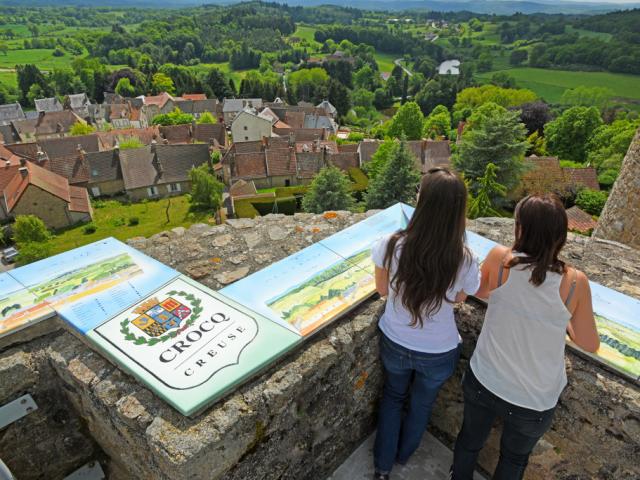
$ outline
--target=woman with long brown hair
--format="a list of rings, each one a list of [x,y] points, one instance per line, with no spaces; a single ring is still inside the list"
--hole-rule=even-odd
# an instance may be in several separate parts
[[[565,333],[581,348],[594,353],[600,346],[593,314],[589,284],[585,274],[567,265],[558,257],[567,239],[567,216],[562,204],[555,195],[527,196],[520,201],[515,210],[515,242],[512,248],[500,246],[494,248],[482,264],[482,281],[477,296],[489,299],[483,327],[463,383],[465,404],[463,425],[456,442],[452,478],[456,480],[472,480],[478,454],[485,443],[496,418],[502,418],[503,428],[499,461],[493,476],[493,480],[517,480],[523,477],[531,451],[550,426],[558,399],[567,382],[564,361]]]
[[[381,239],[372,249],[372,257],[375,264],[376,286],[381,296],[387,296],[386,308],[379,324],[381,332],[380,353],[385,372],[385,382],[378,420],[378,428],[374,451],[375,479],[387,479],[394,463],[405,464],[419,445],[429,420],[433,404],[442,385],[454,372],[459,357],[460,339],[454,319],[453,304],[476,292],[480,284],[478,263],[465,244],[465,221],[467,192],[464,182],[448,170],[437,168],[431,170],[422,178],[416,209],[406,229]],[[403,416],[403,406],[408,399],[408,410]]]

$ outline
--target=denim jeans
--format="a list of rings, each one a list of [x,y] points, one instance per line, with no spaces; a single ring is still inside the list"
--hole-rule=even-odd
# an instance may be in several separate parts
[[[555,409],[540,411],[529,409],[512,404],[498,397],[484,387],[475,376],[469,367],[463,379],[464,405],[464,422],[456,441],[454,452],[453,480],[472,480],[478,454],[484,445],[496,418],[502,418],[503,430],[501,438],[499,461],[493,476],[493,480],[517,480],[522,479],[528,463],[529,456],[538,441],[551,426]]]
[[[414,351],[397,344],[381,333],[380,349],[382,362],[385,370],[385,380],[382,399],[379,410],[377,432],[374,449],[374,463],[377,473],[389,473],[395,462],[404,464],[418,447],[429,420],[434,402],[441,387],[453,374],[459,357],[460,346],[448,352],[433,354]],[[403,411],[407,399],[408,403],[406,412]]]

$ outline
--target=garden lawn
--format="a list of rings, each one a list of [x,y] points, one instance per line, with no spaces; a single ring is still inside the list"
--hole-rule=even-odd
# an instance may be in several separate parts
[[[394,67],[394,60],[402,57],[402,55],[396,54],[390,54],[377,52],[373,55],[378,65],[380,72],[391,72]]]
[[[211,223],[215,220],[208,213],[188,214],[189,203],[186,195],[171,197],[170,220],[167,224],[165,212],[169,199],[164,199],[126,205],[116,201],[94,202],[94,218],[93,223],[97,228],[95,232],[90,234],[84,234],[85,225],[76,226],[57,234],[51,241],[53,255],[93,242],[109,237],[114,237],[123,241],[133,237],[140,236],[148,237],[156,233],[181,226],[187,227],[194,223]],[[130,217],[138,217],[139,225],[129,226]],[[104,205],[100,208],[96,208],[96,203]]]
[[[581,85],[589,87],[606,87],[612,90],[615,97],[625,98],[635,100],[640,100],[640,75],[621,74],[604,72],[591,72],[556,70],[524,67],[526,68],[513,68],[498,71],[504,72],[515,78],[520,87],[529,88],[549,103],[560,103],[561,98],[564,91]],[[475,75],[479,80],[489,80],[495,71]]]

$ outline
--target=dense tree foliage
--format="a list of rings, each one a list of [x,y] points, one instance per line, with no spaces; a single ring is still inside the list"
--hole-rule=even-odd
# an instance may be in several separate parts
[[[586,154],[587,144],[596,129],[603,123],[599,112],[596,107],[588,107],[576,106],[568,109],[560,116],[546,125],[544,131],[548,149],[550,153],[558,156],[562,159],[584,162],[586,161]]]
[[[403,105],[400,108],[391,120],[388,130],[388,134],[392,137],[399,138],[403,136],[410,140],[417,140],[422,138],[424,118],[419,106],[414,102],[408,102]]]
[[[354,204],[354,200],[351,194],[351,183],[348,176],[338,168],[333,166],[329,166],[324,168],[316,175],[302,201],[302,206],[305,212],[316,213],[320,213],[331,210],[348,210],[352,208]]]

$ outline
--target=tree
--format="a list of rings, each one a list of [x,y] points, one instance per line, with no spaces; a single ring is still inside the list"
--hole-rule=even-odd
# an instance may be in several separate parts
[[[640,126],[640,120],[630,120],[623,119],[617,120],[610,124],[603,124],[594,131],[587,145],[587,159],[589,164],[596,167],[598,174],[598,180],[601,186],[605,188],[610,188],[613,184],[618,175],[625,155],[636,131]]]
[[[408,203],[414,200],[421,176],[416,167],[416,159],[407,148],[405,136],[403,136],[397,149],[374,180],[370,182],[368,190],[365,195],[365,201],[367,209],[379,209],[386,208],[398,202]]]
[[[354,200],[351,194],[351,183],[347,175],[338,168],[334,166],[329,166],[324,168],[316,175],[302,201],[302,207],[305,212],[316,213],[320,213],[331,210],[348,210],[352,208],[354,204]]]
[[[518,185],[523,169],[523,157],[527,147],[525,126],[519,122],[519,111],[510,111],[494,103],[488,103],[478,108],[470,117],[468,124],[463,133],[457,151],[453,157],[453,163],[456,169],[464,174],[465,178],[470,181],[472,191],[477,192],[480,186],[479,180],[485,173],[488,164],[492,163],[496,166],[497,174],[497,182],[503,185],[509,190]]]
[[[9,48],[7,44],[5,43],[0,43],[0,52],[2,52],[2,54],[6,56],[8,54]]]
[[[458,85],[456,81],[445,76],[442,76],[435,79],[429,80],[416,95],[415,100],[426,115],[438,105],[443,105],[450,109],[454,105],[458,89]]]
[[[78,121],[72,125],[69,132],[71,136],[87,135],[92,133],[96,131],[95,127],[83,121]]]
[[[348,89],[340,82],[334,79],[330,79],[328,86],[328,99],[331,104],[335,106],[339,116],[343,116],[347,114],[351,107],[351,102]]]
[[[173,111],[167,114],[161,114],[154,117],[151,124],[164,126],[175,125],[188,124],[193,122],[194,118],[192,114],[183,113],[180,109],[176,107]]]
[[[163,73],[155,73],[152,78],[151,87],[154,94],[165,92],[171,95],[175,93],[175,88],[173,80],[170,77]]]
[[[207,71],[202,80],[204,84],[206,92],[209,97],[215,97],[221,100],[226,97],[233,97],[236,93],[234,84],[232,87],[222,71],[216,68],[212,68]]]
[[[562,159],[585,162],[587,154],[586,150],[587,144],[596,129],[602,124],[602,120],[599,111],[596,107],[592,107],[577,106],[568,109],[560,116],[546,125],[544,129],[548,150],[553,154],[558,156]]]
[[[523,104],[518,107],[520,111],[520,119],[525,125],[529,134],[533,134],[535,132],[543,133],[544,127],[553,117],[551,110],[545,102],[540,100],[540,101],[531,102]]]
[[[587,189],[586,188],[579,191],[576,197],[575,202],[578,207],[590,214],[599,216],[606,203],[608,196],[607,192],[603,191]]]
[[[469,203],[468,212],[468,217],[472,219],[483,217],[490,217],[501,216],[500,212],[492,206],[496,199],[504,197],[507,192],[505,186],[497,182],[496,166],[491,162],[486,165],[484,175],[478,179],[478,189],[477,194],[473,197]]]
[[[416,102],[408,102],[401,106],[392,119],[389,128],[388,132],[390,136],[399,138],[403,135],[409,140],[417,140],[422,138],[422,134],[424,122],[424,117],[420,108]]]
[[[34,215],[18,215],[13,226],[13,240],[19,245],[35,242],[47,242],[51,237],[51,235],[44,223],[40,218]]]
[[[131,83],[131,81],[128,77],[124,77],[119,79],[117,84],[115,88],[115,93],[123,97],[133,97],[135,94],[135,89]]]
[[[17,264],[21,266],[46,258],[51,255],[52,248],[49,242],[31,242],[19,245],[19,251],[17,259]]]
[[[48,86],[43,74],[34,64],[28,64],[24,65],[16,65],[16,72],[18,87],[21,94],[21,99],[24,101],[28,99],[28,94],[32,86],[36,85],[41,89],[43,96],[47,96],[49,92]]]
[[[520,89],[504,88],[488,84],[478,87],[472,87],[464,89],[457,94],[454,112],[466,110],[471,111],[484,104],[491,102],[506,108],[511,107],[516,107],[529,102],[535,101],[537,97],[535,93],[527,89]]]
[[[547,152],[546,147],[546,142],[544,138],[540,135],[538,131],[534,131],[532,134],[527,137],[527,141],[529,145],[526,153],[527,155],[546,156]]]
[[[210,112],[206,111],[205,112],[201,114],[197,121],[198,124],[216,124],[217,122],[216,118],[210,113]]]
[[[189,172],[189,176],[191,183],[191,192],[189,195],[190,211],[200,211],[204,210],[211,211],[217,211],[222,204],[222,193],[224,190],[224,185],[217,180],[206,163],[197,167],[192,168]]]
[[[424,125],[424,133],[426,137],[433,139],[440,137],[447,137],[451,129],[451,116],[449,111],[446,106],[438,105],[429,115],[425,120]]]
[[[602,110],[606,108],[614,93],[610,88],[604,87],[594,87],[578,86],[572,89],[567,89],[563,94],[561,100],[562,104],[573,106],[595,106]]]
[[[392,156],[396,155],[398,146],[398,143],[392,139],[388,139],[381,144],[372,156],[370,161],[363,164],[363,169],[366,173],[370,181],[374,180],[385,167],[390,160]]]
[[[512,51],[510,57],[509,61],[511,65],[515,66],[519,66],[526,62],[528,57],[528,53],[526,49],[517,49]]]
[[[516,79],[507,73],[505,72],[497,72],[492,75],[491,80],[490,79],[491,84],[504,88],[515,89],[517,86]]]

